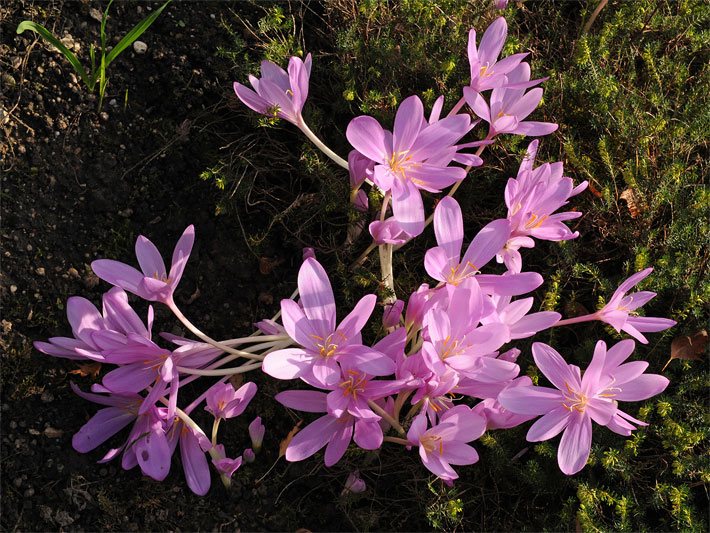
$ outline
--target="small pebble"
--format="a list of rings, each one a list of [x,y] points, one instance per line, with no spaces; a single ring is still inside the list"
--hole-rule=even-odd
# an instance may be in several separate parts
[[[146,53],[147,49],[147,44],[141,41],[137,40],[133,42],[133,48],[135,52],[136,53],[140,55]]]
[[[53,401],[55,399],[54,398],[53,394],[48,391],[44,391],[41,395],[41,401],[45,403],[49,403]]]
[[[30,487],[24,491],[24,497],[27,498],[32,497],[35,493],[34,489],[31,487]]]
[[[45,270],[43,267],[39,267],[35,269],[36,274],[40,276],[44,276],[45,274]]]
[[[106,111],[100,113],[100,118],[104,121],[108,121],[109,117],[109,115]]]
[[[26,249],[26,251],[30,252],[34,249],[33,248],[31,244],[27,244]]]
[[[109,106],[114,107],[115,107],[119,104],[117,104],[117,100],[114,98],[109,101]]]
[[[10,291],[13,295],[17,290],[17,286],[15,285],[11,285],[10,287]]]

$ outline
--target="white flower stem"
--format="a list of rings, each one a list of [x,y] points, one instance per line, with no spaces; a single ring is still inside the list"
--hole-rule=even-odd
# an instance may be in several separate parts
[[[301,119],[297,125],[310,141],[314,143],[321,151],[338,165],[347,170],[349,167],[348,162],[339,156],[321,141],[302,119]]]
[[[263,359],[263,357],[246,351],[238,350],[217,341],[207,335],[200,330],[185,317],[183,313],[179,310],[174,301],[168,302],[168,306],[175,315],[192,333],[205,342],[228,353],[242,357],[259,360]]]
[[[213,370],[205,369],[195,369],[186,367],[176,366],[177,370],[182,373],[200,376],[227,376],[245,373],[260,368],[262,364],[261,361],[244,366],[228,368],[211,369]]]
[[[383,409],[372,400],[367,400],[368,404],[371,409],[385,420],[401,435],[407,435],[404,429],[398,421],[396,420]]]
[[[598,313],[589,314],[577,317],[566,319],[561,320],[551,326],[552,327],[564,326],[577,323],[592,321],[599,320]]]

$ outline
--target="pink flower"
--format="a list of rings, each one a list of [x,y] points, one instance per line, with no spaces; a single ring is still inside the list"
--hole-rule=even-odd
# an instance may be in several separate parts
[[[358,116],[349,123],[346,134],[348,139],[355,149],[375,163],[372,180],[382,191],[391,192],[394,218],[403,232],[411,236],[419,235],[423,231],[425,218],[420,189],[435,193],[465,178],[466,172],[463,168],[448,166],[457,154],[456,142],[471,129],[470,118],[466,115],[456,115],[428,124],[425,119],[422,102],[418,97],[412,96],[402,101],[395,118],[393,132],[386,131],[372,116]],[[483,163],[477,159],[478,164]]]
[[[463,228],[463,219],[461,209],[457,201],[451,197],[447,196],[440,201],[434,212],[434,228],[438,246],[430,249],[426,252],[424,264],[428,274],[439,281],[454,285],[458,284],[463,280],[475,275],[491,260],[506,241],[510,234],[510,225],[507,220],[502,219],[494,221],[486,225],[474,238],[461,259],[461,253],[464,235]]]
[[[317,419],[305,427],[295,435],[289,444],[286,451],[286,460],[293,462],[303,460],[313,455],[325,446],[325,466],[331,466],[337,463],[343,456],[353,438],[358,446],[364,449],[371,450],[379,448],[383,441],[383,432],[379,422],[379,418],[370,418],[360,419],[346,413],[339,417],[328,414]],[[324,413],[328,411],[327,396],[324,392],[301,390],[284,391],[276,395],[276,400],[287,407],[306,412]]]
[[[646,345],[648,341],[641,332],[655,332],[662,331],[674,326],[676,322],[670,319],[654,317],[645,317],[633,316],[633,312],[656,296],[656,293],[648,291],[641,291],[628,295],[626,293],[650,274],[654,268],[648,268],[631,276],[618,287],[607,304],[600,310],[593,314],[599,319],[611,325],[617,332],[624,331]]]
[[[257,389],[256,383],[249,382],[241,386],[237,391],[230,383],[218,383],[211,387],[207,392],[205,410],[209,412],[217,419],[226,419],[238,416],[242,414],[256,393]]]
[[[507,35],[507,24],[504,17],[499,17],[486,29],[480,43],[480,47],[476,47],[476,29],[470,29],[468,43],[468,57],[470,65],[471,77],[470,89],[479,92],[505,86],[507,81],[506,75],[518,66],[527,53],[514,54],[498,62],[498,57],[504,45]]]
[[[74,338],[60,337],[50,338],[48,343],[38,341],[34,343],[35,348],[43,353],[57,357],[80,360],[85,359],[104,361],[103,349],[105,346],[96,338],[96,333],[110,331],[114,341],[120,340],[126,344],[128,335],[136,335],[150,340],[153,317],[153,308],[149,307],[147,328],[129,304],[126,293],[119,287],[115,287],[103,295],[103,316],[91,302],[81,297],[70,297],[67,302],[67,317],[72,329]]]
[[[290,58],[287,72],[277,65],[269,61],[261,61],[261,78],[250,75],[249,80],[254,90],[234,81],[234,92],[245,105],[258,113],[268,116],[277,116],[298,126],[302,124],[302,110],[308,95],[311,66],[311,56],[309,53],[304,61],[297,57]]]
[[[481,95],[470,87],[464,87],[464,96],[466,101],[477,116],[489,123],[489,133],[487,138],[492,138],[501,133],[506,133],[530,136],[540,136],[549,134],[557,130],[558,125],[553,123],[527,121],[523,120],[533,112],[541,100],[543,92],[542,88],[534,88],[527,92],[525,87],[530,85],[530,66],[526,63],[521,63],[507,75],[508,85],[504,87],[494,88],[491,94],[489,106]]]
[[[485,433],[486,425],[485,419],[463,404],[449,410],[441,416],[439,424],[427,430],[427,418],[422,414],[416,417],[412,423],[407,436],[410,443],[414,446],[418,446],[420,457],[425,467],[440,478],[450,482],[459,477],[450,465],[468,465],[477,462],[479,457],[475,449],[466,443],[477,439]]]
[[[603,340],[597,343],[592,360],[582,378],[578,367],[566,363],[559,353],[546,344],[534,343],[532,349],[536,365],[557,389],[536,386],[509,388],[499,393],[498,400],[501,405],[514,413],[525,415],[544,415],[532,425],[527,435],[527,440],[533,442],[547,440],[564,431],[558,451],[558,462],[561,470],[568,476],[578,472],[585,466],[591,449],[592,421],[605,426],[618,433],[629,434],[634,427],[630,421],[645,425],[618,409],[618,401],[639,401],[660,394],[670,382],[663,376],[643,373],[649,365],[645,362],[638,361],[622,364],[634,350],[634,341],[625,340],[618,343],[608,350]]]
[[[181,461],[188,487],[197,495],[204,496],[209,490],[211,483],[211,478],[208,461],[205,455],[212,447],[211,441],[202,433],[197,432],[180,420],[176,420],[169,433],[171,448],[175,446],[175,439],[179,441]]]
[[[359,471],[355,470],[349,474],[344,486],[341,496],[349,493],[356,494],[364,492],[366,489],[366,484],[364,480],[360,477]]]
[[[117,261],[104,259],[92,262],[92,269],[99,278],[149,301],[158,301],[167,305],[171,305],[173,300],[173,294],[181,278],[192,248],[194,240],[194,228],[191,224],[186,229],[176,245],[173,253],[170,273],[166,273],[166,268],[160,253],[152,242],[143,236],[139,236],[136,242],[135,249],[137,258],[142,271]]]
[[[220,474],[228,479],[232,477],[235,472],[241,467],[243,460],[241,456],[235,459],[227,458],[223,444],[219,444],[214,447],[217,457],[212,457],[212,463]]]
[[[370,223],[369,227],[369,231],[376,244],[393,244],[398,245],[403,244],[411,240],[413,236],[403,230],[394,216],[381,221],[377,220]]]
[[[400,324],[404,307],[404,301],[398,298],[394,303],[386,304],[383,313],[383,325],[386,329],[398,327]]]
[[[496,310],[481,319],[482,324],[497,323],[505,325],[508,329],[507,342],[532,336],[538,332],[549,328],[561,319],[561,315],[555,312],[545,311],[528,314],[534,302],[534,298],[530,297],[511,302],[511,296],[493,296],[492,298],[496,306]]]
[[[529,237],[545,240],[556,241],[573,239],[579,236],[578,232],[571,232],[564,222],[580,217],[582,213],[571,211],[556,214],[552,214],[568,203],[568,199],[584,191],[588,184],[585,180],[575,188],[571,178],[563,177],[563,166],[562,162],[542,164],[533,170],[533,164],[537,151],[539,140],[534,140],[528,147],[527,154],[521,164],[517,177],[508,181],[505,191],[505,201],[508,208],[508,219],[511,225],[511,237],[498,253],[498,261],[505,263],[510,272],[520,272],[522,268],[522,259],[518,250],[522,247],[529,248],[534,247],[534,240]]]
[[[482,401],[473,407],[472,411],[485,417],[487,430],[500,429],[508,429],[519,425],[532,419],[536,415],[521,415],[510,411],[501,405],[497,398],[487,398]],[[515,379],[504,386],[501,390],[513,387],[527,387],[532,385],[531,378],[524,376]]]
[[[346,359],[363,371],[375,375],[388,375],[394,371],[394,363],[386,356],[361,344],[360,332],[369,318],[376,303],[376,295],[367,295],[358,302],[352,312],[336,326],[336,310],[332,289],[325,270],[315,259],[307,259],[302,265],[297,278],[302,308],[292,300],[282,300],[281,304],[283,324],[288,334],[301,347],[278,350],[268,354],[263,363],[263,371],[278,379],[291,379],[300,378],[316,386],[327,388],[340,380],[339,360]]]

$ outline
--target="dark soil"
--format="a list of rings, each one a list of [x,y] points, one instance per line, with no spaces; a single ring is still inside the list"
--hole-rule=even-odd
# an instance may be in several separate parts
[[[76,380],[85,390],[94,380],[71,373],[79,368],[71,361],[47,357],[34,350],[31,341],[70,333],[63,306],[68,296],[80,294],[96,303],[108,287],[90,272],[90,261],[107,256],[134,264],[132,245],[138,234],[148,235],[167,256],[180,233],[190,222],[196,225],[197,241],[177,297],[188,317],[218,339],[250,332],[253,319],[274,315],[279,300],[292,292],[300,256],[295,245],[275,241],[256,255],[246,244],[240,224],[258,228],[267,222],[263,215],[243,220],[215,215],[216,191],[198,177],[226,143],[224,131],[235,137],[254,128],[233,111],[232,77],[214,54],[224,36],[217,23],[230,6],[221,2],[174,2],[141,39],[149,45],[146,54],[138,55],[129,48],[109,69],[110,80],[103,108],[97,111],[97,97],[88,93],[61,55],[28,32],[18,37],[14,30],[24,18],[43,23],[61,37],[69,34],[80,47],[78,56],[87,60],[89,43],[98,43],[99,24],[89,13],[98,3],[14,1],[0,8],[2,27],[2,161],[3,255],[2,278],[2,530],[237,530],[354,529],[351,513],[371,514],[374,501],[343,499],[340,495],[350,465],[326,470],[318,459],[292,465],[277,459],[279,442],[297,421],[273,401],[274,385],[266,383],[244,416],[227,424],[224,441],[233,457],[248,445],[246,426],[258,412],[268,428],[264,448],[256,463],[241,468],[230,491],[223,488],[214,475],[211,492],[203,498],[191,494],[177,459],[168,478],[160,484],[140,475],[138,469],[123,471],[118,463],[96,464],[108,446],[82,456],[71,448],[71,437],[94,413],[97,407],[73,395],[68,382]],[[109,39],[116,39],[140,20],[155,3],[115,3],[108,24]],[[159,309],[156,330],[182,332],[164,310]],[[379,466],[366,473],[373,500],[377,498]],[[407,529],[419,527],[415,517],[387,517]],[[250,16],[250,7],[236,6]],[[364,463],[377,463],[375,455]]]

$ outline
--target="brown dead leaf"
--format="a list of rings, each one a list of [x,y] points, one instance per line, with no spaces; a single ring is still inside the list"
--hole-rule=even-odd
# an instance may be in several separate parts
[[[63,430],[54,428],[50,426],[47,426],[44,431],[44,435],[49,438],[60,438],[63,434]]]
[[[663,371],[673,359],[694,360],[700,360],[704,354],[708,343],[708,332],[705,330],[701,330],[692,335],[686,336],[679,336],[673,339],[671,346],[671,354],[670,358],[662,370]]]
[[[621,193],[620,198],[626,201],[627,206],[631,217],[636,218],[640,215],[643,210],[643,201],[641,200],[633,189],[626,189]]]
[[[94,378],[98,377],[101,367],[101,362],[92,361],[94,362],[82,363],[78,364],[78,369],[73,370],[68,373],[78,375],[81,377],[90,377]]]
[[[299,421],[288,434],[285,439],[280,442],[279,449],[279,458],[284,456],[287,448],[294,436],[300,431],[300,427],[304,420],[299,420]]]
[[[270,274],[275,268],[283,263],[285,259],[279,258],[270,258],[265,256],[261,256],[259,260],[259,270],[261,274],[266,275]]]
[[[595,197],[600,198],[602,197],[602,194],[595,186],[592,181],[588,181],[588,189]]]

